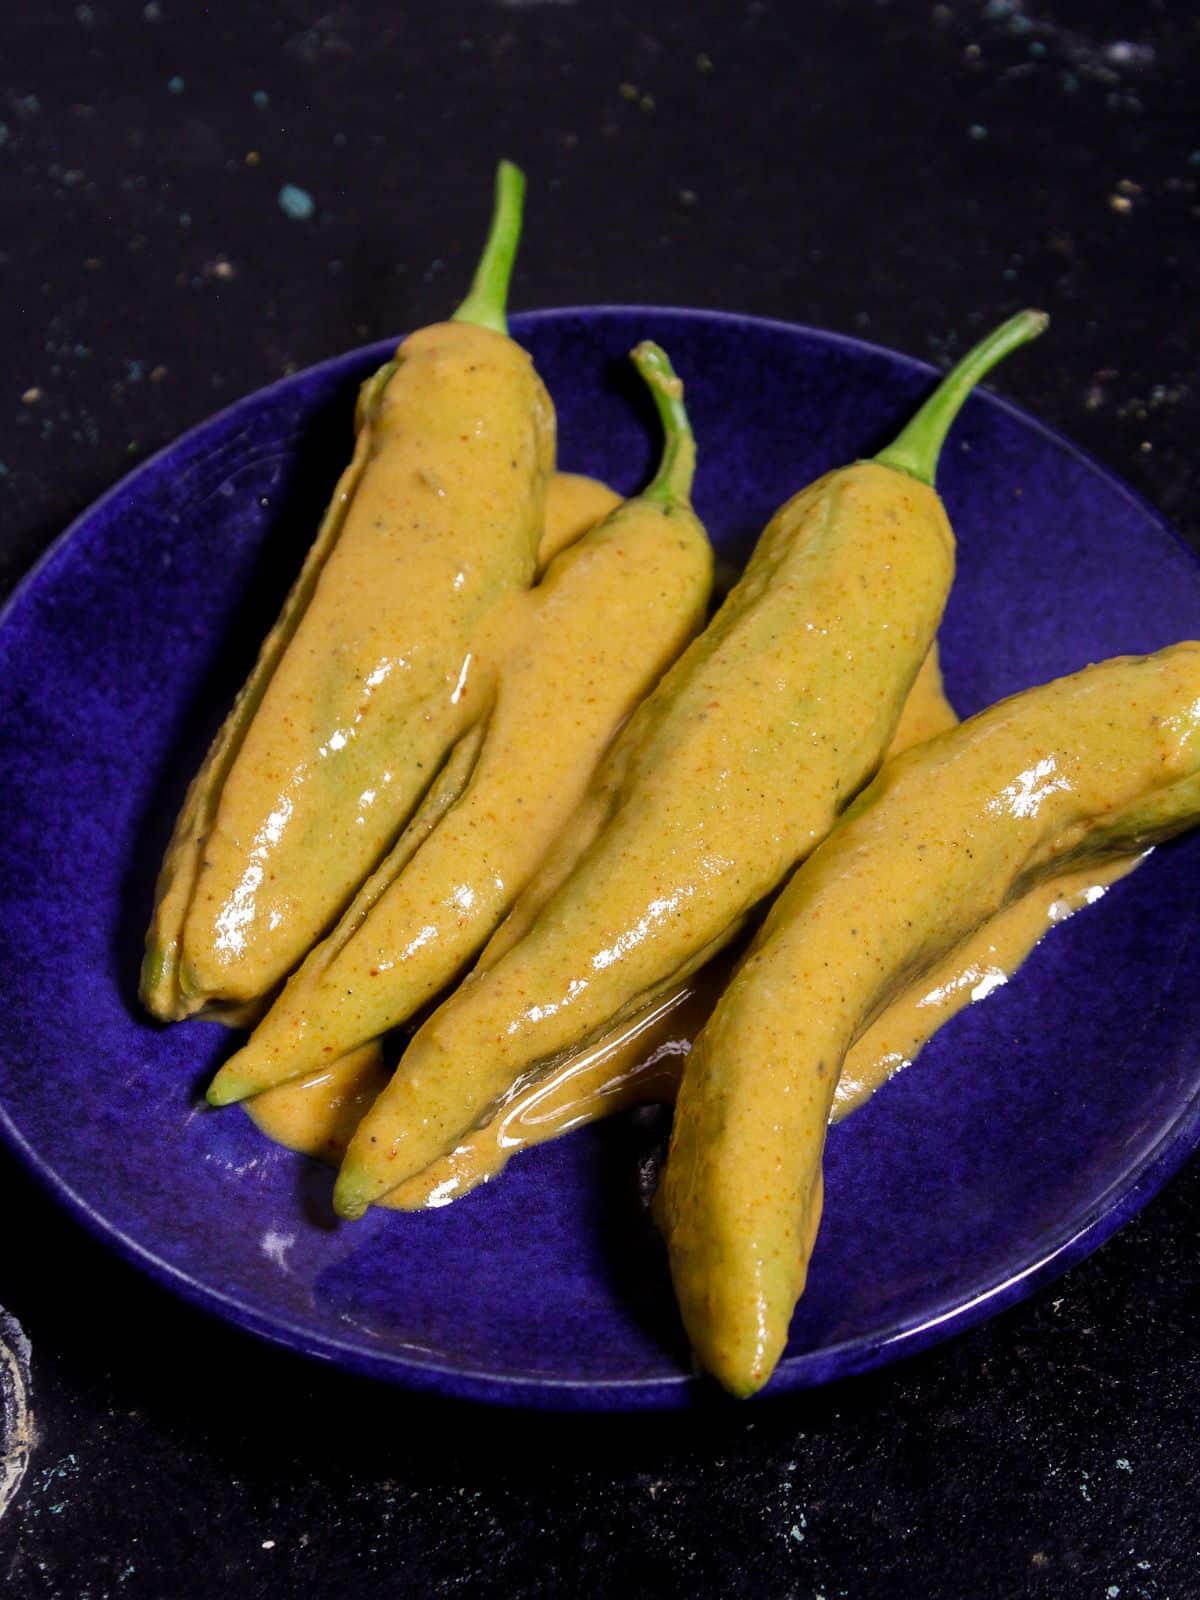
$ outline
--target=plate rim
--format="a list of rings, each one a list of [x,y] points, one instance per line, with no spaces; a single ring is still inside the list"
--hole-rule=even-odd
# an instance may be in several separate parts
[[[399,333],[324,357],[240,396],[192,424],[126,472],[71,519],[24,572],[0,606],[0,631],[28,589],[60,555],[62,548],[114,499],[174,452],[197,439],[208,427],[233,419],[241,410],[305,380],[379,356],[385,358],[409,333]],[[518,343],[523,326],[561,317],[667,315],[681,319],[747,325],[788,334],[803,334],[824,342],[899,363],[927,378],[941,377],[945,370],[925,360],[860,337],[806,323],[722,309],[632,302],[595,305],[573,304],[512,313],[509,332]],[[1149,499],[1096,456],[1021,405],[981,383],[971,397],[994,405],[1044,436],[1099,475],[1153,521],[1195,563],[1200,564],[1200,554]]]
[[[708,1402],[716,1386],[686,1370],[643,1377],[564,1377],[503,1372],[368,1349],[264,1312],[240,1297],[216,1289],[126,1233],[86,1200],[54,1165],[40,1157],[0,1103],[0,1136],[28,1173],[94,1237],[157,1284],[224,1322],[294,1352],[363,1376],[400,1384],[415,1392],[536,1409],[604,1412],[671,1409]],[[761,1397],[770,1398],[865,1372],[907,1357],[977,1325],[1026,1298],[1101,1246],[1157,1194],[1200,1143],[1200,1072],[1191,1091],[1154,1144],[1083,1211],[1029,1250],[1037,1254],[1012,1273],[994,1277],[964,1300],[961,1288],[919,1313],[894,1320],[876,1336],[859,1335],[784,1359]],[[251,391],[193,424],[127,472],[73,518],[22,576],[0,608],[0,654],[20,611],[70,547],[85,538],[107,510],[211,430],[322,377],[350,378],[355,368],[386,357],[404,335],[374,341],[334,354]],[[792,337],[796,334],[935,379],[941,372],[934,364],[857,336],[781,319],[709,308],[639,304],[550,306],[512,315],[512,336],[558,318],[661,317],[762,329]],[[1114,470],[1020,405],[986,388],[977,396],[1052,442],[1122,495],[1199,568],[1198,553],[1156,507]]]
[[[228,1325],[296,1353],[354,1374],[399,1385],[415,1393],[545,1411],[586,1411],[599,1413],[673,1410],[712,1403],[734,1404],[696,1370],[639,1378],[562,1378],[549,1375],[515,1374],[365,1350],[359,1345],[320,1334],[281,1317],[270,1317],[238,1297],[217,1291],[138,1242],[97,1212],[51,1164],[40,1160],[0,1105],[0,1136],[38,1183],[98,1240],[157,1284]],[[1191,1099],[1136,1166],[1095,1201],[1080,1226],[1064,1229],[1055,1243],[1018,1271],[992,1281],[971,1297],[897,1323],[876,1339],[860,1336],[784,1359],[767,1387],[751,1398],[757,1402],[856,1376],[920,1353],[1015,1306],[1102,1246],[1162,1189],[1200,1143],[1200,1080]]]

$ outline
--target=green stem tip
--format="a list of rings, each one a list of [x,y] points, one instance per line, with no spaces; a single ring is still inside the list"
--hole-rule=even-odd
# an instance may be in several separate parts
[[[696,450],[694,437],[683,399],[683,385],[662,348],[652,341],[642,341],[631,353],[631,359],[649,390],[664,431],[664,443],[658,470],[641,497],[677,504],[689,502],[696,464]]]
[[[471,323],[505,335],[508,331],[506,315],[507,294],[522,228],[525,180],[522,170],[510,161],[501,160],[496,171],[492,219],[485,245],[468,294],[450,320]]]
[[[1046,313],[1034,310],[1023,310],[995,329],[966,354],[946,376],[912,419],[892,443],[874,458],[878,463],[901,471],[932,487],[935,481],[938,459],[945,438],[961,407],[976,384],[1010,352],[1038,337],[1049,324]]]

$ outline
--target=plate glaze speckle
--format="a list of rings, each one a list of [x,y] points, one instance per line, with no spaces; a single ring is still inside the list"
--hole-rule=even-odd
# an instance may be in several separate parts
[[[392,348],[382,343],[296,375],[230,408],[143,466],[85,515],[24,583],[0,622],[0,994],[0,1125],[9,1143],[83,1222],[164,1283],[242,1327],[354,1370],[449,1394],[534,1405],[606,1409],[689,1404],[708,1390],[691,1375],[664,1267],[639,1191],[666,1114],[640,1112],[519,1157],[501,1180],[442,1211],[334,1226],[326,1171],[267,1144],[241,1112],[201,1110],[196,1091],[230,1046],[227,1032],[203,1021],[159,1029],[138,1012],[134,987],[155,872],[182,793],[287,588],[350,446],[354,387]],[[945,1337],[1011,1303],[1100,1243],[1176,1169],[1200,1137],[1200,981],[1196,980],[1200,837],[1171,846],[1048,939],[1010,985],[942,1030],[922,1058],[829,1137],[825,1220],[787,1353],[768,1394],[862,1370]],[[960,541],[959,574],[941,635],[948,688],[961,714],[1095,659],[1200,636],[1200,564],[1141,501],[1064,441],[1004,402],[977,395],[952,433],[939,482]],[[720,553],[740,559],[775,506],[820,472],[881,447],[930,386],[929,368],[860,343],[786,325],[706,313],[601,308],[515,318],[559,406],[561,464],[633,489],[648,473],[655,433],[624,356],[640,337],[659,338],[684,376],[702,454],[696,502]],[[1017,359],[1054,359],[1048,341]]]

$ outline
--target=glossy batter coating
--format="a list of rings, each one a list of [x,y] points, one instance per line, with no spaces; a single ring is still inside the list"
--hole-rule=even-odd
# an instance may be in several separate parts
[[[301,1076],[402,1023],[446,985],[481,948],[567,820],[613,735],[703,622],[712,577],[712,551],[688,500],[695,458],[678,382],[659,347],[646,345],[633,355],[662,408],[667,436],[663,470],[644,494],[624,504],[554,559],[538,588],[517,598],[505,623],[505,643],[493,645],[498,687],[481,736],[455,764],[435,816],[417,815],[418,838],[405,836],[356,897],[332,934],[311,952],[245,1046],[221,1069],[209,1092],[210,1102],[224,1104]],[[591,488],[577,496],[591,509],[598,499]]]
[[[496,1176],[514,1154],[631,1106],[655,1102],[673,1104],[690,1043],[715,1007],[733,965],[730,949],[666,996],[655,1007],[606,1034],[504,1102],[489,1121],[465,1136],[452,1152],[385,1196],[384,1205],[406,1209],[443,1205]],[[390,1077],[378,1040],[317,1070],[244,1101],[245,1108],[264,1134],[285,1146],[340,1163],[352,1135]],[[958,721],[945,696],[935,645],[921,668],[889,750],[889,757]],[[863,1039],[854,1105],[895,1071],[896,1041],[913,1031],[906,1018],[887,1028],[874,1055],[870,1036]],[[599,484],[554,495],[554,479],[546,519],[570,517],[572,506],[600,505],[602,494],[620,500]],[[946,981],[961,990],[960,969]],[[916,1002],[923,1022],[932,1008]],[[979,958],[965,950],[962,960],[971,964]],[[547,539],[556,538],[560,529],[547,527]]]
[[[207,1006],[242,1006],[269,993],[329,926],[394,840],[457,740],[478,720],[491,698],[487,639],[499,608],[534,579],[546,487],[554,462],[554,414],[528,356],[504,332],[503,301],[519,226],[521,175],[504,163],[498,178],[496,219],[475,288],[455,320],[416,332],[361,392],[355,453],[282,616],[187,798],[162,870],[143,972],[143,1002],[164,1019],[183,1016]]]
[[[685,1070],[656,1214],[666,1234],[676,1295],[697,1357],[732,1393],[749,1394],[766,1382],[784,1347],[793,1308],[803,1289],[820,1207],[813,1200],[831,1105],[844,1058],[875,1017],[986,922],[1040,883],[1091,864],[1126,859],[1200,820],[1200,644],[1188,642],[1147,658],[1119,658],[1006,700],[888,764],[821,848],[792,877],[695,1045]]]
[[[1026,313],[990,337],[955,370],[887,452],[828,475],[790,500],[767,525],[744,574],[712,621],[630,720],[556,850],[513,913],[518,939],[502,927],[479,967],[426,1023],[351,1143],[335,1190],[335,1205],[348,1218],[447,1152],[526,1076],[543,1074],[561,1055],[637,1012],[700,966],[735,935],[750,910],[825,837],[840,811],[877,769],[937,628],[953,575],[954,537],[931,481],[944,433],[971,385],[1005,352],[1040,332],[1046,319]]]

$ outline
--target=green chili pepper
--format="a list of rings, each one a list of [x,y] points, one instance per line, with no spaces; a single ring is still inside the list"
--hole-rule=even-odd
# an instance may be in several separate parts
[[[793,876],[696,1042],[684,1072],[657,1213],[668,1238],[673,1281],[693,1347],[702,1365],[736,1394],[749,1394],[765,1383],[783,1350],[794,1305],[803,1289],[820,1210],[820,1172],[826,1125],[843,1061],[872,1018],[1011,902],[1063,872],[1134,855],[1200,821],[1200,643],[1184,643],[1148,658],[1119,658],[1010,698],[888,763],[826,841]]]
[[[143,972],[142,997],[154,1014],[171,1019],[205,1008],[259,1005],[330,926],[391,845],[450,751],[485,711],[490,699],[489,663],[481,656],[498,610],[533,581],[546,485],[554,464],[554,411],[526,353],[505,336],[505,298],[520,226],[524,178],[507,161],[499,166],[493,227],[471,293],[453,320],[415,333],[362,389],[355,452],[288,601],[185,803],[162,870]]]

